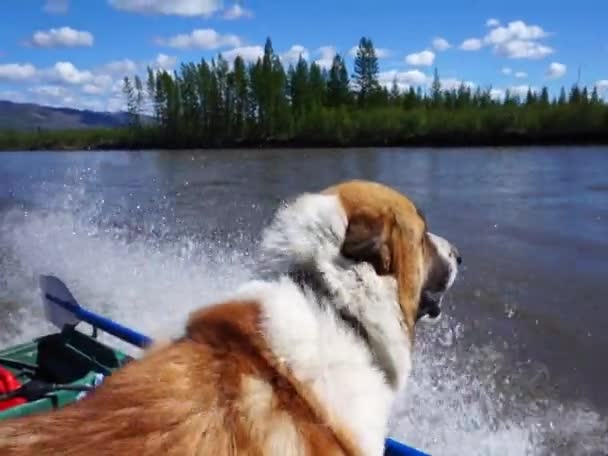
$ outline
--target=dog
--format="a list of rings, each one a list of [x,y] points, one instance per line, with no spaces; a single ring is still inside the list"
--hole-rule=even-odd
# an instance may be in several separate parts
[[[410,369],[416,322],[439,319],[441,299],[454,282],[461,259],[458,251],[447,240],[429,232],[424,216],[408,198],[396,190],[376,182],[356,180],[341,183],[316,193],[304,193],[280,207],[263,233],[256,278],[237,289],[231,298],[192,312],[181,337],[154,348],[110,376],[101,386],[80,401],[52,412],[0,422],[0,455],[15,455],[259,455],[303,456],[312,455],[383,455],[391,404],[405,386]]]

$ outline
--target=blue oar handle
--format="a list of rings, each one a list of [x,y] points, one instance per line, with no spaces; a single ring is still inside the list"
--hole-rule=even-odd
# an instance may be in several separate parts
[[[403,444],[394,440],[388,437],[385,441],[385,449],[384,456],[431,456],[426,453],[424,453],[416,449]]]
[[[72,303],[65,301],[46,293],[45,298],[61,307],[75,316],[79,319],[88,323],[108,333],[140,348],[144,348],[152,343],[152,339],[131,329],[121,325],[111,320],[96,314]]]

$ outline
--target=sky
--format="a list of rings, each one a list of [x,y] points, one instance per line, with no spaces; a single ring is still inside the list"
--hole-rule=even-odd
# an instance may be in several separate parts
[[[120,85],[125,75],[144,74],[147,66],[169,70],[178,69],[180,63],[215,57],[220,52],[228,61],[240,54],[246,61],[254,61],[262,52],[265,39],[269,37],[286,67],[300,56],[328,67],[336,51],[344,56],[351,73],[355,47],[362,36],[370,37],[375,45],[380,65],[380,82],[389,86],[396,78],[400,88],[429,85],[436,67],[444,88],[452,88],[464,83],[473,87],[491,88],[494,96],[501,97],[507,89],[520,94],[546,86],[554,96],[562,85],[568,88],[577,82],[588,87],[597,86],[602,96],[608,97],[608,4],[603,0],[437,0],[426,2],[408,2],[404,0],[351,1],[339,0],[275,1],[249,0],[4,0],[5,5],[0,33],[0,99],[114,112],[125,107]]]

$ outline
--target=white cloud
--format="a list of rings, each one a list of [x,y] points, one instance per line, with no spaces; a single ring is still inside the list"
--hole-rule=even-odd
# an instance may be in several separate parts
[[[54,93],[59,95],[59,87],[63,87],[65,92],[70,87],[78,87],[86,93],[95,94],[101,94],[110,90],[113,82],[113,77],[105,70],[103,66],[94,71],[78,69],[73,63],[67,61],[59,61],[52,66],[47,68],[39,69],[30,64],[8,64],[0,65],[0,80],[5,80],[17,82],[35,82],[39,84],[32,93],[36,93],[40,95],[50,96]]]
[[[46,97],[55,98],[65,97],[69,95],[70,91],[65,88],[65,87],[53,85],[43,85],[41,86],[35,86],[28,89],[28,92],[38,95]]]
[[[6,64],[0,64],[0,80],[18,81],[22,81],[27,80],[32,78],[36,75],[37,71],[36,67],[28,63],[24,64],[12,63]]]
[[[495,26],[483,39],[484,44],[492,46],[495,53],[502,56],[515,59],[539,59],[551,54],[555,51],[552,48],[546,45],[539,43],[538,40],[548,37],[550,34],[537,25],[528,25],[524,21],[518,20],[510,22],[507,26]]]
[[[511,22],[506,26],[498,26],[488,33],[484,39],[486,43],[495,45],[514,40],[522,40],[526,41],[531,40],[536,40],[548,36],[548,33],[543,30],[540,26],[534,25],[527,25],[524,21],[519,20]]]
[[[557,62],[552,62],[549,66],[546,72],[546,76],[551,79],[557,79],[563,77],[566,73],[567,69],[567,65]]]
[[[153,66],[158,69],[162,69],[168,71],[173,69],[177,61],[177,57],[167,55],[160,52],[156,57]]]
[[[449,42],[445,39],[441,37],[435,37],[432,41],[432,45],[435,50],[440,51],[444,51],[450,48],[451,46]]]
[[[26,93],[26,97],[27,101],[47,106],[60,107],[81,108],[80,101],[73,92],[64,87],[52,85],[43,85],[29,88]]]
[[[520,79],[524,79],[528,77],[528,75],[527,73],[522,71],[519,71],[514,73],[514,77]]]
[[[101,97],[96,94],[88,94],[73,86],[66,86],[48,85],[44,84],[31,87],[24,91],[19,92],[19,96],[13,101],[35,103],[48,106],[59,107],[66,107],[76,109],[86,109],[98,111],[115,111],[119,109],[124,109],[124,98],[122,95],[109,97]]]
[[[375,53],[376,57],[380,59],[385,58],[390,56],[390,50],[385,48],[375,48]],[[348,55],[352,57],[356,57],[358,48],[358,46],[352,46],[348,52]]]
[[[287,65],[291,64],[295,64],[299,59],[300,55],[301,55],[303,59],[308,60],[310,55],[308,49],[301,45],[293,45],[289,50],[285,52],[280,55],[281,60]]]
[[[42,80],[51,82],[57,84],[68,86],[80,86],[85,93],[92,94],[99,94],[107,92],[112,87],[113,79],[110,75],[104,74],[94,74],[88,70],[79,70],[73,63],[66,61],[61,61],[56,63],[53,67],[41,71],[40,73]]]
[[[264,53],[263,47],[259,46],[245,46],[241,47],[238,47],[222,53],[223,58],[227,60],[231,64],[237,56],[241,56],[242,59],[246,62],[253,62],[257,61],[257,59],[262,57]]]
[[[108,99],[106,105],[105,110],[109,112],[114,112],[125,111],[127,110],[126,103],[124,97],[115,97]]]
[[[50,79],[59,82],[77,85],[86,83],[92,80],[93,76],[91,72],[86,70],[85,71],[81,71],[70,62],[64,61],[60,61],[55,64],[52,69],[47,72]]]
[[[527,94],[530,89],[533,93],[534,93],[538,92],[538,88],[532,86],[526,85],[520,85],[516,86],[512,86],[509,90],[512,96],[513,95],[518,96],[522,98],[526,97]]]
[[[514,40],[503,43],[497,45],[495,49],[496,53],[503,56],[514,59],[541,59],[555,52],[552,48],[534,41]]]
[[[316,51],[320,54],[320,58],[314,62],[322,68],[327,69],[331,68],[334,58],[337,52],[335,46],[322,46]]]
[[[380,59],[386,58],[390,56],[391,55],[391,51],[389,49],[385,48],[376,48],[375,51],[376,57]]]
[[[129,59],[123,59],[121,60],[113,61],[106,64],[102,67],[103,71],[121,76],[123,76],[134,73],[137,71],[138,66],[133,60]]]
[[[67,47],[88,46],[92,46],[94,42],[94,37],[90,32],[86,31],[76,30],[70,27],[63,27],[59,28],[54,28],[44,31],[36,31],[29,42],[34,46],[39,47]]]
[[[105,92],[106,90],[105,88],[94,84],[86,84],[82,87],[82,91],[87,94],[94,95],[99,95]]]
[[[500,89],[494,88],[490,90],[490,97],[494,100],[502,100],[505,96],[505,91],[502,89]]]
[[[500,25],[500,21],[498,19],[494,18],[489,18],[486,22],[486,26],[492,28],[497,27]]]
[[[233,6],[225,10],[222,17],[227,20],[233,20],[241,18],[249,18],[253,17],[253,12],[240,6],[239,4],[234,4]]]
[[[122,94],[123,87],[124,83],[123,79],[118,79],[114,80],[110,89],[110,92],[115,95]]]
[[[158,39],[157,41],[159,44],[181,49],[190,49],[194,48],[198,49],[211,50],[229,46],[236,47],[241,46],[241,41],[238,36],[230,34],[222,35],[212,29],[195,29],[189,34],[181,34],[165,39]]]
[[[219,10],[222,2],[219,0],[109,0],[110,5],[117,9],[136,13],[147,14],[156,14],[186,16],[208,16]]]
[[[0,80],[22,81],[30,83],[22,90],[14,91],[17,95],[8,93],[9,91],[0,92],[0,98],[23,102],[30,102],[52,106],[65,106],[73,108],[115,111],[123,108],[125,103],[122,88],[125,71],[136,74],[144,69],[147,64],[155,69],[164,68],[169,70],[175,66],[179,59],[175,57],[160,53],[154,59],[138,61],[127,59],[119,60],[89,68],[79,68],[70,61],[59,61],[47,68],[37,68],[30,64],[8,64],[0,65]]]
[[[405,60],[408,64],[416,66],[428,66],[432,65],[435,59],[435,54],[431,51],[425,50],[417,53],[410,54],[406,56]]]
[[[504,75],[511,75],[512,73],[512,69],[509,67],[503,67],[501,71]]]
[[[440,83],[443,90],[451,91],[459,89],[463,85],[471,89],[477,85],[471,81],[464,81],[454,78],[446,78],[444,79],[440,79]]]
[[[424,73],[416,69],[407,71],[399,72],[397,70],[393,70],[379,73],[378,80],[381,85],[388,88],[392,87],[393,82],[396,78],[398,89],[402,91],[406,90],[413,86],[421,86],[426,85],[430,82],[430,78]]]
[[[46,0],[44,7],[44,11],[50,14],[64,14],[68,12],[69,6],[69,0]]]
[[[460,46],[460,49],[467,51],[475,51],[479,50],[482,46],[482,42],[480,39],[474,38],[470,38],[465,40],[464,40]]]
[[[608,79],[604,80],[600,80],[596,81],[595,86],[597,89],[601,97],[605,99],[608,97]]]

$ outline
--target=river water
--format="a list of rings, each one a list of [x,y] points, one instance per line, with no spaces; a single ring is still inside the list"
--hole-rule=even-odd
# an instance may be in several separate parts
[[[445,302],[444,317],[438,326],[419,328],[412,378],[393,415],[391,435],[436,455],[607,455],[608,446],[608,148],[553,148],[238,150],[115,152],[31,152],[0,153],[0,347],[28,339],[50,329],[42,317],[36,279],[39,273],[52,273],[65,280],[81,303],[155,337],[177,333],[190,310],[219,298],[250,277],[250,256],[260,232],[282,200],[303,191],[315,191],[345,178],[370,178],[396,187],[412,198],[425,213],[431,230],[455,243],[464,257],[462,273]]]

